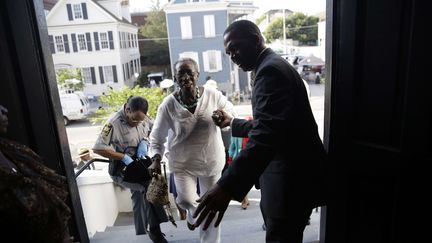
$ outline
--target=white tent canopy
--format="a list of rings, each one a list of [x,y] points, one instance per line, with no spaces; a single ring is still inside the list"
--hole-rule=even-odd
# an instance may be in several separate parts
[[[303,65],[316,66],[320,66],[325,65],[325,62],[321,59],[312,55],[309,56],[304,58],[297,64],[299,65]]]
[[[168,88],[172,86],[173,84],[174,86],[174,84],[173,80],[169,79],[165,79],[161,81],[160,84],[160,88]]]

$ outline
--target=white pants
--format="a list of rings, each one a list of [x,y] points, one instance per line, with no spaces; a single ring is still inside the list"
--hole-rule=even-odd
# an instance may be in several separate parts
[[[179,206],[187,211],[187,220],[190,224],[194,224],[196,220],[192,217],[194,213],[197,208],[198,204],[196,201],[200,197],[197,193],[197,178],[199,179],[200,193],[203,196],[211,186],[212,187],[217,182],[221,175],[219,174],[214,176],[206,177],[198,177],[185,172],[175,172],[174,174],[176,190],[178,195],[176,201]],[[200,226],[200,237],[201,243],[220,243],[220,224],[217,228],[213,226],[217,218],[215,218],[205,232],[202,228],[204,227],[205,219]]]

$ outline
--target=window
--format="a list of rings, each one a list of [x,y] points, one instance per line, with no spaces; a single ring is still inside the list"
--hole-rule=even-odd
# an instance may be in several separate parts
[[[63,38],[62,36],[55,36],[55,41],[56,51],[59,52],[63,52],[63,53],[65,52],[65,48]]]
[[[209,72],[217,72],[222,70],[221,53],[221,51],[217,50],[210,50],[203,53],[204,71]]]
[[[133,77],[134,73],[135,73],[133,65],[133,61],[132,60],[129,62],[130,68],[130,77]]]
[[[73,9],[74,19],[82,19],[83,17],[82,11],[81,4],[73,4]]]
[[[92,84],[92,79],[91,68],[82,68],[81,70],[82,78],[85,84]]]
[[[123,39],[123,32],[119,32],[119,38],[120,44],[120,48],[124,48],[123,43],[124,42]]]
[[[214,15],[204,15],[204,27],[205,37],[215,37],[215,24]]]
[[[179,58],[191,58],[196,61],[198,65],[198,70],[199,68],[199,62],[198,53],[196,52],[184,52],[179,54]]]
[[[121,32],[118,32],[119,41],[120,45],[120,48],[122,48],[122,41]]]
[[[100,38],[101,48],[102,50],[106,49],[105,50],[109,49],[108,34],[106,32],[102,32],[100,34]]]
[[[79,34],[77,35],[78,39],[78,46],[80,51],[86,51],[87,49],[86,41],[85,36],[84,34]]]
[[[113,71],[112,66],[104,66],[103,69],[104,75],[104,79],[106,83],[113,83],[114,81]]]
[[[184,17],[180,17],[181,31],[181,35],[182,39],[192,39],[192,34],[191,17],[189,16],[182,16]]]
[[[135,38],[135,47],[138,47],[138,36],[136,33]]]

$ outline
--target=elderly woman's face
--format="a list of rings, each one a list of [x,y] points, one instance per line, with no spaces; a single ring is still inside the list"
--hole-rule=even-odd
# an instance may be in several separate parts
[[[0,106],[0,134],[5,133],[7,132],[8,120],[7,113],[8,115],[8,110],[4,107],[1,104]]]
[[[175,69],[175,75],[176,81],[182,90],[183,91],[185,92],[194,90],[196,86],[196,82],[198,78],[199,74],[196,68],[192,63],[186,62],[181,62],[176,65]]]

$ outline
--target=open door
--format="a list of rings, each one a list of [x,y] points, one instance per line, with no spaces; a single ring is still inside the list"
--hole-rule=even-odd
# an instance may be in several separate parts
[[[31,148],[44,159],[45,165],[67,178],[69,187],[69,193],[68,204],[72,212],[72,217],[69,223],[71,235],[78,241],[84,243],[89,242],[78,190],[72,165],[68,142],[61,110],[61,106],[54,73],[54,68],[50,51],[42,1],[22,0],[24,1],[0,1],[0,71],[1,75],[0,86],[0,103],[9,110],[9,125],[8,134],[10,138],[26,145]]]
[[[325,230],[321,237],[321,242],[333,243],[338,242],[378,243],[389,242],[413,242],[412,237],[418,233],[408,230],[416,221],[406,219],[415,214],[419,209],[408,207],[405,200],[410,199],[410,168],[420,171],[423,165],[415,161],[432,159],[431,147],[432,125],[431,118],[432,104],[428,94],[431,88],[424,52],[428,48],[424,34],[431,27],[426,24],[426,1],[404,0],[327,0],[327,66],[332,67],[327,70],[331,82],[326,82],[325,142],[331,159],[329,169],[332,175],[332,189],[336,196],[326,209],[324,215]]]

